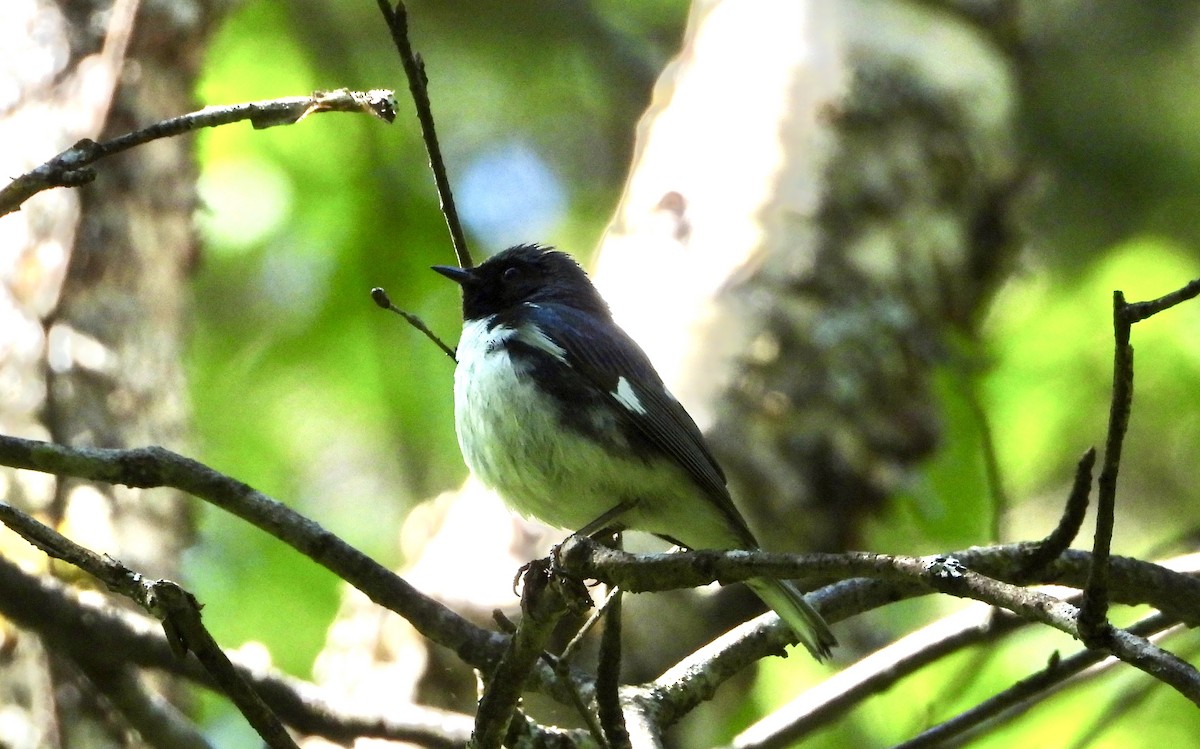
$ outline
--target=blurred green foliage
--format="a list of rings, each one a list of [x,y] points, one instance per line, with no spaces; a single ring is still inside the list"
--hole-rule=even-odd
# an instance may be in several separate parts
[[[426,268],[453,260],[398,61],[372,2],[251,0],[229,17],[212,46],[197,96],[209,105],[343,88],[396,88],[400,115],[391,127],[366,117],[330,113],[262,132],[241,125],[206,131],[200,137],[205,254],[196,281],[190,371],[198,458],[298,508],[386,564],[398,564],[396,534],[407,507],[457,484],[465,476],[452,429],[451,361],[407,325],[372,305],[367,290],[379,285],[453,344],[459,325],[457,292]],[[1158,14],[1127,0],[1099,15],[1073,2],[1039,5],[1024,81],[1029,94],[1024,133],[1046,183],[1032,221],[1035,241],[962,357],[937,375],[944,403],[945,446],[869,530],[872,550],[920,554],[987,542],[992,499],[983,467],[976,399],[987,416],[1011,509],[1002,524],[1005,540],[1039,537],[1054,525],[1080,453],[1103,443],[1112,359],[1111,292],[1122,288],[1131,300],[1156,297],[1200,275],[1200,222],[1192,204],[1200,184],[1200,131],[1192,126],[1200,106],[1194,62],[1200,55],[1200,9],[1171,1]],[[634,128],[656,76],[678,42],[688,7],[682,0],[577,2],[412,2],[413,38],[429,70],[433,103],[452,179],[469,192],[475,254],[521,239],[556,244],[581,255],[591,252],[617,199],[630,158]],[[1200,501],[1191,470],[1200,446],[1200,305],[1194,301],[1135,327],[1137,390],[1121,490],[1117,550],[1137,554],[1194,530]],[[219,513],[207,512],[187,569],[216,636],[227,645],[262,639],[279,666],[306,676],[338,602],[337,580],[267,537]],[[1031,672],[1053,648],[1075,649],[1065,638],[1039,630],[990,657],[967,652],[915,675],[820,736],[812,746],[879,746],[898,740]],[[1111,699],[1146,680],[1133,672],[1061,694],[975,746],[1067,745]],[[1200,732],[1200,716],[1159,688],[1132,721],[1104,733],[1094,746],[1183,745]],[[754,695],[758,709],[780,704],[819,676],[822,667],[794,658],[767,664]],[[946,602],[900,606],[870,619],[882,642],[929,619],[929,605],[948,608]]]

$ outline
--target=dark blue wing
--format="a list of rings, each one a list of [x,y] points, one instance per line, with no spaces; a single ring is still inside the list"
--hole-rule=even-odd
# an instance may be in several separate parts
[[[708,450],[700,431],[686,410],[665,388],[660,377],[641,348],[616,325],[598,326],[591,315],[569,307],[555,304],[523,305],[520,311],[521,322],[532,323],[548,338],[565,353],[565,366],[605,394],[604,404],[652,450],[670,458],[680,465],[750,544],[754,538],[729,496],[724,473]],[[633,409],[617,395],[623,377],[642,409]]]

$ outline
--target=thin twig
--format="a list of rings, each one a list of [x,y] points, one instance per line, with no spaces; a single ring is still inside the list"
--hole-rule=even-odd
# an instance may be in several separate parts
[[[259,735],[272,749],[299,749],[296,744],[277,717],[256,692],[240,675],[224,652],[202,623],[200,613],[201,606],[191,594],[170,581],[160,581],[155,586],[155,593],[159,606],[171,628],[194,654]]]
[[[730,745],[739,749],[780,749],[794,745],[803,737],[832,722],[871,696],[885,691],[902,679],[949,654],[983,641],[993,641],[1024,624],[1023,620],[1008,615],[994,616],[995,609],[981,605],[975,605],[924,627],[889,644],[840,671],[741,732]]]
[[[412,326],[422,333],[452,359],[456,361],[456,350],[444,343],[424,322],[420,317],[399,308],[394,305],[386,291],[378,286],[371,290],[371,296],[374,302],[380,307],[398,314]]]
[[[602,601],[589,616],[584,623],[563,649],[557,659],[561,662],[568,662],[582,645],[588,632],[598,624],[621,589],[613,587]]]
[[[1097,517],[1093,548],[1093,566],[1080,612],[1080,633],[1089,645],[1102,645],[1109,630],[1107,620],[1108,598],[1108,565],[1114,527],[1116,489],[1123,443],[1131,415],[1134,383],[1134,350],[1131,344],[1132,325],[1200,294],[1200,278],[1177,290],[1153,300],[1129,304],[1120,290],[1113,292],[1114,367],[1109,421],[1104,458],[1098,484]]]
[[[629,734],[625,723],[619,691],[622,656],[621,649],[621,623],[622,601],[621,590],[616,588],[605,613],[605,624],[601,634],[596,684],[597,711],[607,746],[611,749],[632,749]]]
[[[1106,653],[1088,648],[1064,659],[1053,658],[1045,668],[952,718],[926,730],[914,738],[897,745],[893,749],[919,749],[944,746],[949,741],[969,731],[1032,698],[1045,693],[1085,670],[1109,657]],[[1130,626],[1126,631],[1145,637],[1177,624],[1175,620],[1162,614],[1154,614]]]
[[[584,643],[586,636],[604,616],[609,607],[619,594],[620,588],[613,588],[601,603],[591,614],[559,654],[553,661],[556,673],[559,674],[563,688],[569,692],[572,698],[571,704],[584,722],[588,730],[598,745],[603,746],[605,742],[603,729],[595,713],[589,709],[579,689],[579,685],[575,679],[571,678],[570,669],[570,662],[576,651]]]
[[[1200,295],[1200,279],[1196,279],[1175,291],[1153,300],[1130,303],[1125,306],[1123,313],[1127,321],[1131,324],[1135,324],[1185,301],[1195,298]]]
[[[925,580],[941,592],[982,601],[1011,610],[1024,618],[1045,624],[1082,640],[1084,635],[1078,624],[1079,608],[1051,596],[1000,582],[966,569],[939,569],[936,562],[922,562],[930,571]],[[1193,666],[1142,638],[1110,625],[1102,650],[1123,660],[1171,686],[1194,703],[1200,706],[1200,675]],[[1095,647],[1085,640],[1089,647]]]
[[[255,129],[297,123],[309,115],[322,112],[365,112],[390,123],[394,118],[394,94],[388,90],[376,90],[361,92],[340,89],[332,92],[317,92],[307,97],[294,97],[212,107],[162,121],[103,142],[86,139],[81,140],[43,164],[18,177],[0,190],[0,217],[15,211],[28,199],[39,192],[55,187],[75,187],[92,182],[96,175],[91,165],[101,159],[160,138],[176,136],[203,128],[215,127],[249,119]]]
[[[551,572],[548,559],[531,562],[525,572],[521,604],[522,619],[503,656],[493,672],[487,675],[485,692],[479,703],[470,745],[474,749],[499,749],[505,740],[525,684],[535,665],[541,657],[559,619],[572,608],[578,595],[563,586],[572,584]]]
[[[398,0],[394,10],[389,5],[388,0],[376,0],[382,13],[402,62],[422,133],[440,202],[441,210],[446,221],[458,264],[463,268],[472,268],[472,260],[457,211],[436,132],[435,124],[428,92],[428,80],[423,62],[413,49],[408,35],[408,15],[403,0]]]
[[[1112,391],[1108,429],[1101,472],[1098,481],[1097,515],[1093,546],[1093,564],[1079,618],[1080,633],[1088,645],[1103,646],[1109,630],[1107,615],[1108,609],[1108,564],[1115,521],[1115,499],[1122,447],[1131,414],[1134,378],[1133,349],[1130,343],[1131,324],[1124,316],[1125,299],[1121,290],[1113,293],[1113,320],[1115,344]]]
[[[1022,568],[1021,577],[1031,576],[1055,559],[1067,549],[1076,537],[1083,524],[1089,502],[1096,452],[1095,448],[1089,448],[1078,462],[1072,487],[1063,513],[1056,528],[1044,539],[1036,544]]]
[[[629,594],[744,581],[755,576],[784,579],[843,579],[859,576],[872,579],[917,582],[907,571],[915,560],[925,563],[934,557],[914,558],[865,552],[781,554],[758,551],[694,551],[648,554],[635,554],[603,548],[590,539],[571,536],[559,548],[558,561],[565,571],[583,578],[621,586]],[[1112,557],[1113,592],[1123,604],[1148,604],[1162,610],[1177,612],[1184,620],[1200,616],[1200,583],[1189,566],[1187,574],[1160,564],[1122,557]],[[1028,543],[961,549],[945,555],[976,571],[1009,582],[1017,577],[1020,562],[1029,551]],[[1092,562],[1090,552],[1069,549],[1042,572],[1037,581],[1083,588]],[[823,612],[840,621],[841,611]],[[820,590],[836,590],[837,583]]]

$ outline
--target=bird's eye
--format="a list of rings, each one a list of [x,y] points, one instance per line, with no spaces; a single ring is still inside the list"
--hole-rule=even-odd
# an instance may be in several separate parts
[[[520,269],[514,266],[506,269],[502,274],[501,278],[504,283],[509,284],[513,283],[519,279],[521,275]]]

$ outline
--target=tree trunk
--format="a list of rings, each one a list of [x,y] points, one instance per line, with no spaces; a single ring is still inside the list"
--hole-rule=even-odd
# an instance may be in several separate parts
[[[190,138],[163,140],[98,164],[96,181],[80,189],[52,189],[29,200],[19,213],[0,218],[0,383],[0,432],[79,446],[122,447],[161,444],[178,450],[186,446],[187,419],[181,356],[187,277],[197,255],[192,226],[195,175]],[[14,42],[0,45],[1,79],[12,86],[10,99],[0,103],[0,140],[10,145],[0,153],[5,175],[23,173],[82,138],[103,139],[191,109],[193,82],[216,8],[209,2],[140,4],[130,0],[72,3],[32,0],[12,4],[3,14]],[[7,655],[0,667],[0,701],[6,708],[0,744],[10,747],[138,746],[152,726],[137,708],[139,684],[55,653],[31,634],[9,627],[2,634]],[[175,492],[99,485],[3,469],[6,499],[98,552],[107,553],[140,572],[159,577],[179,577],[179,554],[191,539],[192,525],[183,496]],[[35,568],[47,569],[46,559],[8,538],[3,548]]]

